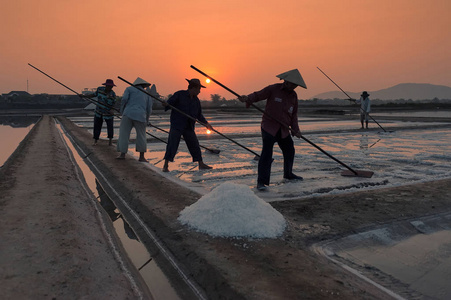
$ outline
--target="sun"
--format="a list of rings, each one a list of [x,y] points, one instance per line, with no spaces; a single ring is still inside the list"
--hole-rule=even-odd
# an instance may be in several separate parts
[[[211,80],[208,78],[206,80],[207,85],[208,84],[209,84]]]

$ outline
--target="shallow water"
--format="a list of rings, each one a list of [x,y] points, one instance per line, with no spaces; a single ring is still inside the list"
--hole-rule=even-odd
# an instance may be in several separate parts
[[[180,299],[175,290],[171,285],[168,279],[157,264],[151,257],[148,251],[140,241],[136,235],[114,203],[106,194],[93,173],[80,156],[66,135],[63,135],[64,138],[74,157],[76,162],[83,174],[83,176],[90,190],[110,217],[117,234],[127,254],[134,265],[138,269],[140,274],[149,288],[152,295],[156,299],[172,299],[176,300]],[[62,133],[61,126],[58,127]]]
[[[305,138],[325,151],[342,163],[336,162],[305,141],[294,138],[296,152],[293,172],[303,177],[304,181],[290,182],[283,180],[283,157],[276,143],[274,150],[271,178],[271,183],[267,192],[254,192],[267,201],[273,201],[347,192],[359,190],[402,185],[418,182],[429,181],[451,177],[451,128],[442,126],[440,122],[418,122],[386,121],[382,124],[392,129],[408,126],[412,128],[391,132],[356,130],[355,126],[358,121],[323,118],[301,119],[300,126]],[[215,134],[207,135],[204,128],[198,125],[196,129],[202,146],[208,149],[220,150],[219,155],[206,150],[202,151],[204,162],[212,166],[212,170],[199,171],[187,150],[185,143],[181,141],[178,153],[174,162],[169,165],[171,172],[167,175],[180,180],[180,184],[202,186],[207,192],[226,180],[247,185],[254,190],[256,183],[258,161],[253,159],[261,152],[260,118],[253,116],[213,115],[209,116],[214,127],[227,136],[231,135],[238,145]],[[159,172],[163,165],[163,160],[166,144],[149,138],[147,158],[152,168]],[[341,172],[347,169],[373,171],[374,175],[370,178],[340,176]],[[169,121],[160,116],[153,116],[151,122],[160,127],[164,127],[169,131]],[[149,132],[166,140],[168,134],[148,128]],[[136,156],[134,145],[130,143],[129,154]],[[422,129],[423,125],[437,125],[432,129]],[[89,128],[89,120],[85,120],[84,126]],[[343,131],[336,132],[337,128]]]
[[[271,184],[267,193],[256,192],[259,196],[269,201],[283,200],[318,195],[342,193],[342,192],[402,185],[424,181],[429,181],[451,177],[451,153],[451,129],[442,129],[438,130],[406,130],[383,135],[375,133],[352,133],[337,135],[310,135],[308,139],[352,169],[374,171],[373,178],[351,177],[344,177],[339,174],[346,168],[323,154],[309,144],[301,140],[295,141],[295,156],[294,173],[304,177],[304,181],[286,182],[282,179],[283,169],[283,157],[277,146],[274,147],[274,161],[272,165]],[[181,143],[175,161],[169,165],[171,171],[169,175],[180,179],[184,182],[200,184],[208,190],[225,181],[231,181],[247,185],[254,189],[256,182],[258,161],[254,160],[255,155],[227,141],[215,140],[214,142],[206,144],[209,148],[222,150],[219,155],[207,151],[203,152],[204,161],[215,169],[202,171],[198,170],[183,141]],[[147,146],[150,150],[146,155],[150,163],[158,170],[162,169],[165,145],[161,143],[152,143]],[[260,154],[261,142],[260,138],[240,138],[239,142],[255,152]],[[129,154],[136,155],[134,145],[130,145]]]
[[[419,111],[415,111],[389,112],[379,112],[371,113],[372,116],[379,116],[398,117],[425,117],[432,118],[430,117],[437,118],[451,118],[451,111],[447,110],[440,110],[436,109],[438,110]]]
[[[0,144],[0,166],[2,166],[10,156],[33,127],[39,118],[40,117],[28,117],[24,116],[12,117],[6,117],[0,116],[0,138],[2,142]]]
[[[396,282],[401,282],[402,295],[407,294],[406,298],[411,298],[416,292],[420,292],[423,296],[433,299],[451,299],[451,287],[448,282],[451,277],[451,230],[441,230],[412,235],[401,238],[404,232],[396,230],[396,225],[350,236],[333,242],[329,245],[336,256],[342,259],[350,266],[364,268],[364,273],[368,274],[375,270],[389,276],[396,287]],[[427,227],[422,221],[412,221],[412,225],[420,224]],[[445,221],[442,225],[449,224],[449,217],[444,216]]]

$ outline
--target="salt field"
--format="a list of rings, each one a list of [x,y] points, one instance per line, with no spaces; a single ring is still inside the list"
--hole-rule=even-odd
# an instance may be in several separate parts
[[[315,245],[317,252],[368,281],[388,294],[409,298],[417,293],[441,299],[450,296],[446,283],[437,279],[447,276],[447,270],[437,264],[449,265],[449,259],[436,260],[449,252],[449,215],[442,215],[443,222],[437,223],[437,216],[431,216],[431,221],[419,217],[415,219],[391,219],[385,224],[378,223],[360,232],[358,226],[345,236],[337,235],[333,240],[327,232],[333,228],[330,217],[309,217],[303,214],[303,207],[314,202],[320,207],[333,198],[349,198],[384,193],[380,188],[402,186],[434,181],[451,178],[450,164],[451,128],[447,114],[432,119],[411,121],[408,115],[400,119],[396,117],[378,120],[385,131],[372,122],[369,130],[361,130],[357,116],[311,116],[299,119],[303,136],[352,169],[375,172],[371,178],[340,176],[346,168],[325,155],[306,141],[295,139],[296,156],[293,173],[305,177],[303,181],[289,182],[282,179],[282,155],[276,144],[274,150],[271,183],[267,191],[256,191],[257,161],[254,152],[259,154],[261,146],[260,127],[260,116],[254,113],[240,114],[207,111],[205,114],[215,129],[231,138],[244,148],[214,133],[208,134],[203,126],[196,126],[205,162],[213,166],[212,170],[199,171],[182,141],[175,161],[169,165],[170,173],[161,172],[166,144],[148,135],[147,164],[131,161],[125,164],[119,164],[107,143],[89,147],[93,157],[104,154],[110,156],[110,168],[113,173],[126,166],[131,167],[124,175],[140,170],[147,174],[146,168],[154,170],[161,176],[201,194],[197,200],[177,210],[178,222],[184,235],[196,231],[213,237],[212,241],[219,237],[238,238],[249,244],[248,238],[258,244],[280,239],[288,242],[299,227],[302,241],[307,240],[309,233],[302,228],[325,230],[323,241],[328,243]],[[150,253],[144,251],[133,232],[119,217],[120,212],[115,209],[108,212],[115,228],[136,267],[141,267],[141,275],[155,267]],[[156,127],[148,127],[148,133],[166,141],[168,134],[155,128],[169,129],[168,114],[154,114],[150,121]],[[92,134],[92,116],[68,118]],[[18,128],[7,125],[2,133],[8,142],[13,142]],[[394,192],[392,196],[380,198],[378,202],[385,202],[392,206],[403,193]],[[91,190],[97,190],[96,181],[84,167],[83,172]],[[379,285],[377,275],[392,276],[397,283],[391,286],[383,282]],[[134,149],[134,130],[127,159],[136,160],[137,155]],[[155,285],[158,292],[165,293],[171,288],[163,289],[152,274],[151,284]],[[91,144],[90,135],[70,124],[77,131],[83,132],[85,145]],[[75,155],[78,165],[83,166],[87,154]],[[115,120],[116,140],[120,120]],[[30,132],[32,124],[20,128]],[[186,199],[175,196],[175,204]],[[151,197],[144,197],[143,203],[152,202]],[[311,198],[336,194],[339,197]],[[105,125],[100,138],[106,139]],[[374,244],[374,237],[381,240],[382,244]],[[358,199],[363,207],[368,199]],[[155,189],[155,183],[148,182],[149,188]],[[352,193],[373,190],[370,194]],[[415,112],[415,118],[421,118],[421,112]],[[221,151],[217,155],[208,149]],[[105,199],[99,198],[103,207]],[[419,251],[410,251],[413,246]],[[338,219],[348,217],[340,215]]]
[[[264,227],[256,225],[260,219],[253,209],[250,215],[246,209],[252,196],[248,195],[246,185],[261,200],[270,202],[353,192],[439,180],[451,177],[451,125],[445,121],[449,114],[440,110],[434,122],[396,120],[398,116],[378,122],[385,130],[370,122],[370,130],[360,130],[358,119],[352,120],[333,118],[300,118],[300,128],[306,138],[352,169],[372,171],[374,175],[370,178],[341,176],[341,171],[346,169],[303,140],[295,140],[296,157],[293,172],[304,177],[304,181],[288,182],[283,179],[283,156],[275,144],[271,183],[267,191],[256,191],[257,165],[254,154],[227,140],[213,135],[208,135],[202,126],[196,126],[200,144],[206,148],[220,150],[219,155],[205,149],[203,153],[205,163],[213,166],[213,170],[199,171],[196,163],[193,163],[184,143],[180,143],[179,151],[168,173],[161,172],[165,147],[164,143],[149,138],[147,158],[149,162],[148,167],[171,179],[204,195],[200,200],[180,213],[179,221],[193,229],[215,236],[271,236],[272,232],[280,229],[283,224],[272,221],[264,224],[271,227],[264,234],[254,229]],[[449,265],[449,259],[438,258],[449,253],[449,232],[447,222],[437,227],[426,225],[431,232],[421,232],[425,220],[413,220],[412,224],[421,234],[413,230],[401,234],[396,224],[351,236],[316,247],[317,251],[335,263],[361,277],[393,297],[403,299],[399,294],[378,284],[377,278],[366,278],[365,271],[369,268],[390,276],[409,287],[411,296],[419,293],[439,299],[446,299],[451,293],[442,279],[449,272],[439,264]],[[211,115],[209,121],[213,127],[256,153],[260,153],[261,143],[260,132],[260,118],[253,116],[223,116]],[[170,125],[164,116],[153,116],[151,123],[168,131]],[[164,140],[167,134],[149,126],[148,132]],[[404,113],[402,117],[435,117],[430,113],[414,112],[412,116]],[[138,158],[132,143],[128,152]],[[383,242],[373,246],[375,236]],[[267,220],[273,220],[271,213],[265,212]],[[88,121],[80,125],[87,127],[91,126]],[[259,200],[252,200],[252,208]],[[241,193],[242,197],[234,194]],[[412,251],[412,247],[419,249]]]
[[[203,160],[214,169],[200,171],[192,160],[183,141],[180,144],[179,150],[174,162],[169,165],[170,173],[161,175],[171,177],[186,185],[206,193],[223,182],[228,181],[249,186],[262,198],[269,202],[281,200],[347,192],[384,187],[390,187],[451,177],[451,153],[451,129],[448,123],[442,122],[437,117],[436,122],[414,122],[398,120],[382,120],[378,122],[386,132],[370,121],[370,130],[360,130],[359,120],[343,120],[335,117],[305,118],[299,120],[303,136],[352,169],[371,171],[375,173],[371,178],[345,177],[339,174],[347,168],[325,155],[305,141],[294,138],[296,152],[293,172],[303,177],[304,181],[288,182],[283,181],[283,158],[277,144],[274,148],[274,161],[272,165],[271,182],[268,190],[264,192],[255,191],[258,161],[253,153],[214,133],[208,134],[201,125],[196,125],[196,131],[201,145],[208,149],[220,150],[219,155],[207,150],[203,151]],[[261,147],[260,128],[260,116],[253,114],[244,114],[204,113],[212,126],[218,131],[259,155]],[[147,158],[151,169],[161,171],[166,144],[149,136]],[[168,114],[151,115],[151,123],[164,130],[169,131]],[[72,118],[75,123],[92,131],[92,118]],[[148,127],[147,132],[166,141],[167,134],[153,127]],[[133,144],[129,144],[129,154],[136,155]],[[115,138],[117,138],[118,128],[120,121],[115,121]],[[103,128],[101,137],[106,138],[106,128]],[[134,139],[134,129],[130,138]]]

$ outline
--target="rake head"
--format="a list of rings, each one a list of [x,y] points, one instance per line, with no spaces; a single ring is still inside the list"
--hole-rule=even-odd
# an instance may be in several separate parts
[[[355,173],[350,170],[344,170],[346,171],[342,171],[341,174],[342,176],[355,177],[359,177],[370,178],[373,176],[374,172],[371,171],[355,170],[354,169]]]

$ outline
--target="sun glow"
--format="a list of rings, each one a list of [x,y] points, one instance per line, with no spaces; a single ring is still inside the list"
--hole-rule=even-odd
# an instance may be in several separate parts
[[[207,134],[211,134],[211,131],[207,129],[206,132]]]
[[[209,84],[211,80],[208,78],[206,80],[207,85],[208,84]]]

